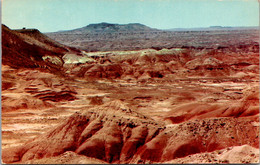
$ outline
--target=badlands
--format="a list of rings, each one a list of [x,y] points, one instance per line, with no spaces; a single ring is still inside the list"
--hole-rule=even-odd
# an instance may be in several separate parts
[[[133,50],[124,49],[129,42],[123,44],[122,50],[114,49],[108,45],[96,51],[89,51],[80,47],[75,48],[70,45],[63,45],[34,29],[12,30],[2,24],[2,159],[3,163],[26,164],[149,164],[218,163],[259,163],[259,43],[254,40],[260,36],[253,30],[235,30],[228,34],[225,30],[221,31],[204,32],[212,39],[212,33],[222,33],[214,41],[210,40],[209,48],[205,46],[206,40],[202,45],[194,46],[186,45],[184,40],[182,46],[172,47],[163,47],[163,42],[158,46],[148,46]],[[239,33],[254,37],[243,37],[233,38],[228,35]],[[150,33],[149,29],[141,25],[143,33]],[[232,46],[225,45],[227,37],[232,42]],[[95,44],[93,49],[99,49]],[[216,47],[218,40],[220,44]]]

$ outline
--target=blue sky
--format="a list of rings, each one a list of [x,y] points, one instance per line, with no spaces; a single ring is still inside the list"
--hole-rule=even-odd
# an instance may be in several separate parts
[[[50,32],[62,30],[68,30],[82,27],[92,23],[98,23],[102,22],[126,24],[127,23],[141,23],[151,27],[160,29],[183,28],[219,26],[259,26],[259,5],[257,0],[2,0],[2,23],[13,29],[25,27],[28,28],[36,28],[43,32]]]

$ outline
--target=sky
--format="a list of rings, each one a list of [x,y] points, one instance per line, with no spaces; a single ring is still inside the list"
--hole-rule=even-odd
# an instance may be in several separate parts
[[[259,4],[257,0],[2,0],[2,23],[12,29],[19,29],[24,27],[29,28],[36,28],[43,32],[53,32],[61,30],[69,30],[83,27],[93,23],[99,23],[103,22],[124,24],[131,23],[140,23],[153,28],[163,29],[180,28],[190,28],[216,26],[259,26]]]

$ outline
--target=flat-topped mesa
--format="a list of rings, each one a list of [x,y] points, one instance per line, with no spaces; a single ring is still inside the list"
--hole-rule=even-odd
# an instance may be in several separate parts
[[[51,38],[63,44],[79,48],[88,52],[119,50],[138,50],[151,48],[155,48],[159,50],[165,48],[176,48],[199,49],[197,50],[208,49],[223,52],[230,52],[242,51],[259,52],[258,43],[259,34],[257,28],[252,27],[246,28],[240,28],[236,27],[228,28],[206,28],[172,29],[166,30],[153,28],[143,24],[137,23],[122,24],[102,22],[103,23],[93,23],[80,28],[64,30],[56,32],[45,33]],[[232,36],[236,36],[234,40]],[[217,37],[219,35],[222,37]]]
[[[23,29],[19,29],[13,30],[21,33],[39,33],[41,32],[37,29],[32,28],[28,29],[24,28]]]
[[[75,29],[74,30],[64,31],[62,32],[65,33],[109,33],[126,32],[143,32],[160,31],[157,29],[151,28],[145,25],[138,23],[121,24],[117,24],[111,23],[101,22],[103,23],[91,24],[90,24],[84,27]]]

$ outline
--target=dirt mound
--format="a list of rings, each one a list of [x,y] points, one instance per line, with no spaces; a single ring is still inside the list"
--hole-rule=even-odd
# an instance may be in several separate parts
[[[186,63],[186,67],[189,69],[199,69],[197,68],[202,67],[206,69],[212,68],[212,69],[214,68],[215,69],[219,67],[222,67],[220,66],[224,63],[222,61],[218,60],[215,58],[210,58],[210,57],[205,59],[201,58],[197,58]]]
[[[185,57],[187,53],[185,50],[163,49],[159,51],[152,50],[148,50],[127,52],[107,52],[110,56],[105,55],[103,56],[95,56],[94,53],[88,55],[94,59],[95,59],[95,63],[70,66],[66,64],[67,69],[67,73],[69,73],[80,77],[93,78],[100,78],[117,79],[121,78],[125,79],[126,77],[136,79],[162,78],[166,75],[175,73],[175,69],[179,69],[183,62],[187,61],[190,57]]]
[[[98,159],[87,157],[83,155],[76,154],[75,152],[68,151],[56,157],[46,158],[41,159],[37,159],[31,160],[24,162],[24,164],[107,164],[107,162]]]
[[[192,60],[187,62],[185,65],[186,68],[189,69],[193,76],[197,75],[207,77],[226,77],[234,74],[235,73],[234,69],[231,68],[225,63],[224,62],[213,57],[207,57],[209,53],[205,53],[204,57],[196,57],[196,58]]]
[[[95,96],[87,98],[90,100],[90,104],[95,105],[99,105],[103,104],[103,97],[99,96]]]
[[[226,104],[227,103],[205,103],[195,102],[182,105],[179,106],[175,108],[166,114],[166,119],[168,119],[172,121],[172,123],[178,123],[193,119],[203,119],[207,118],[224,117],[245,117],[250,116],[259,115],[259,92],[258,87],[256,87],[248,90],[243,98],[235,102],[234,101],[230,103]]]
[[[52,107],[54,102],[67,101],[72,101],[76,99],[77,93],[74,88],[69,86],[62,83],[62,79],[54,74],[43,71],[40,69],[27,69],[29,68],[11,69],[5,66],[4,65],[2,74],[3,80],[2,85],[3,83],[2,89],[3,87],[2,96],[2,108],[3,112],[12,111],[20,109],[37,109],[35,110],[42,109]]]
[[[148,132],[148,128],[145,127],[145,123],[154,122],[147,119],[143,116],[135,112],[133,112],[119,101],[114,101],[96,108],[94,108],[82,113],[77,113],[72,116],[62,124],[40,137],[35,139],[24,146],[6,151],[3,156],[4,162],[10,162],[23,161],[45,157],[56,156],[70,150],[90,157],[94,157],[109,162],[119,161],[121,150],[124,147],[126,152],[122,151],[122,155],[125,155],[126,159],[131,155],[128,151],[132,153],[136,153],[136,146],[140,145],[139,140],[151,139],[158,128],[153,124],[147,127],[153,128]],[[129,141],[125,147],[123,141]],[[143,133],[139,134],[141,129]]]
[[[171,164],[184,164],[193,163],[191,164],[210,163],[216,164],[223,163],[225,164],[230,163],[242,164],[247,163],[259,163],[259,149],[252,147],[248,145],[241,145],[243,146],[239,146],[229,147],[221,150],[217,150],[213,152],[209,152],[191,155],[187,157],[175,159],[171,161],[164,162],[162,163]]]
[[[248,163],[250,162],[259,163],[259,149],[251,147],[252,146],[246,145],[242,145],[244,146],[240,146],[232,147],[232,149],[228,151],[222,153],[219,159],[224,160],[222,161],[228,160],[228,163]]]
[[[161,162],[198,153],[209,151],[213,151],[235,145],[248,144],[258,148],[258,128],[254,127],[251,120],[239,120],[229,118],[231,119],[211,119],[198,122],[188,122],[181,124],[177,126],[173,126],[166,129],[156,137],[139,150],[140,152],[132,159],[132,163],[137,163],[140,159],[147,163],[150,161]],[[243,129],[248,126],[253,129],[251,133],[249,130],[246,135]],[[243,139],[243,140],[239,138],[244,136],[247,140]],[[237,128],[232,128],[233,124],[235,124]],[[252,139],[246,138],[248,136],[252,137]],[[236,130],[240,130],[241,128],[242,130],[237,132]]]
[[[123,71],[121,65],[117,64],[100,64],[98,65],[97,65],[92,66],[94,67],[86,68],[86,73],[85,71],[84,77],[99,78],[110,78],[108,79],[115,78],[120,78],[123,73]]]
[[[72,151],[78,154],[102,160],[111,163],[131,163],[154,162],[161,162],[171,160],[180,157],[184,157],[191,154],[222,149],[231,146],[246,144],[257,147],[259,144],[258,135],[258,128],[253,124],[256,119],[243,119],[243,120],[231,118],[221,119],[210,119],[203,121],[186,122],[178,125],[166,125],[163,123],[159,123],[130,109],[120,101],[112,101],[96,107],[76,113],[70,117],[64,122],[53,129],[37,138],[29,141],[25,144],[21,146],[3,150],[2,158],[5,163],[18,162],[23,162],[34,159],[48,158],[60,155],[67,151]]]
[[[258,63],[256,60],[257,54],[249,54],[254,60],[248,58],[248,65],[241,67],[235,64],[242,64],[241,59],[235,59],[237,58],[235,54],[228,54],[227,60],[222,53],[218,53],[212,54],[211,50],[205,50],[198,56],[197,54],[201,51],[185,48],[180,49],[174,48],[171,49],[166,49],[156,50],[148,49],[136,51],[115,51],[95,53],[87,53],[89,62],[85,61],[86,63],[77,65],[66,63],[66,72],[68,76],[77,76],[89,78],[124,79],[149,80],[155,78],[177,78],[194,77],[221,78],[225,77],[248,78],[250,79],[256,76],[257,71],[256,71]]]
[[[39,94],[37,94],[34,96],[44,101],[51,101],[55,102],[66,101],[72,101],[76,99],[76,97],[74,96],[76,93],[77,92],[69,91],[65,91],[57,92],[53,91],[49,91],[47,92],[43,92]]]
[[[19,98],[4,96],[2,96],[2,110],[3,112],[12,111],[20,109],[42,109],[50,107],[54,107],[53,106],[52,104],[41,100],[31,96],[25,95],[24,96],[20,96]]]

